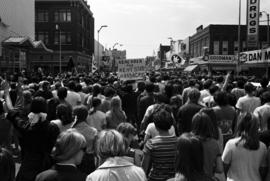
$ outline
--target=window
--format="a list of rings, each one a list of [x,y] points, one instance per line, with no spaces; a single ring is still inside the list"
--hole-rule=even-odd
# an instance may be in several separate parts
[[[36,22],[48,22],[48,10],[37,10],[36,15]]]
[[[61,44],[71,44],[71,33],[69,32],[61,32]],[[59,32],[57,31],[56,30],[54,40],[55,44],[59,44]]]
[[[228,55],[228,41],[223,41],[222,44],[222,54],[224,55]]]
[[[48,44],[49,42],[49,36],[48,32],[37,32],[36,35],[36,40],[39,41],[39,40],[43,41],[44,44]]]
[[[214,55],[218,55],[219,53],[219,41],[214,41],[214,49],[213,53]]]
[[[234,54],[236,55],[238,52],[238,44],[239,46],[238,41],[234,41]]]
[[[57,22],[71,22],[71,11],[67,9],[65,10],[59,10],[55,11],[54,16],[54,21]]]

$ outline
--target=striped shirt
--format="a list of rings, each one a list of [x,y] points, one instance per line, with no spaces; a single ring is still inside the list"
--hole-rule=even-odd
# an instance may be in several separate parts
[[[149,176],[149,181],[162,181],[166,180],[175,176],[175,163],[177,150],[176,146],[177,138],[176,136],[156,136],[156,137],[147,141],[143,150],[145,154],[149,154],[151,158],[151,164],[152,164],[150,172],[148,176]]]

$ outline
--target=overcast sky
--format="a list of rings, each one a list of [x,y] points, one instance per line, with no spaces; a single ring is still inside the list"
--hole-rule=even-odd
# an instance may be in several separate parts
[[[108,25],[108,27],[101,30],[100,35],[100,42],[107,48],[111,48],[117,42],[123,44],[123,47],[115,46],[119,49],[127,49],[127,58],[144,58],[153,55],[153,51],[156,51],[160,43],[165,44],[169,44],[169,40],[168,37],[172,37],[174,40],[183,39],[195,33],[196,27],[202,25],[205,27],[210,24],[238,24],[238,16],[239,0],[87,0],[94,15],[95,21],[95,36],[97,40],[97,31],[101,25]],[[270,13],[270,0],[261,0],[260,5],[261,12],[264,10]],[[242,0],[242,24],[246,24],[246,0]],[[267,19],[265,15],[260,19],[262,20]]]

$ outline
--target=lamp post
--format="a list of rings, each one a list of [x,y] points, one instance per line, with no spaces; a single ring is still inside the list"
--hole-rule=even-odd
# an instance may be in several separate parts
[[[62,66],[61,51],[61,30],[59,25],[57,23],[56,25],[56,30],[60,31],[59,32],[59,71],[60,75],[62,71]]]
[[[99,43],[100,45],[99,40],[99,34],[102,28],[109,27],[107,25],[103,25],[98,29],[97,34],[98,32],[98,48],[97,46],[98,50],[98,54],[97,55],[98,59],[97,57],[98,63],[98,70],[100,70],[100,62],[99,49],[99,45],[100,47]]]
[[[238,30],[238,54],[236,66],[236,72],[237,76],[239,75],[239,71],[240,59],[240,55],[241,39],[241,0],[239,0],[239,15]]]

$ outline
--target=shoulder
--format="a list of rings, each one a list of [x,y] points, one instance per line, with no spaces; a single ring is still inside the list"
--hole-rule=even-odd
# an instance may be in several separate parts
[[[44,171],[37,175],[36,177],[36,181],[48,181],[52,180],[52,181],[56,179],[58,175],[58,172],[57,171],[53,169],[49,169],[49,170]]]

